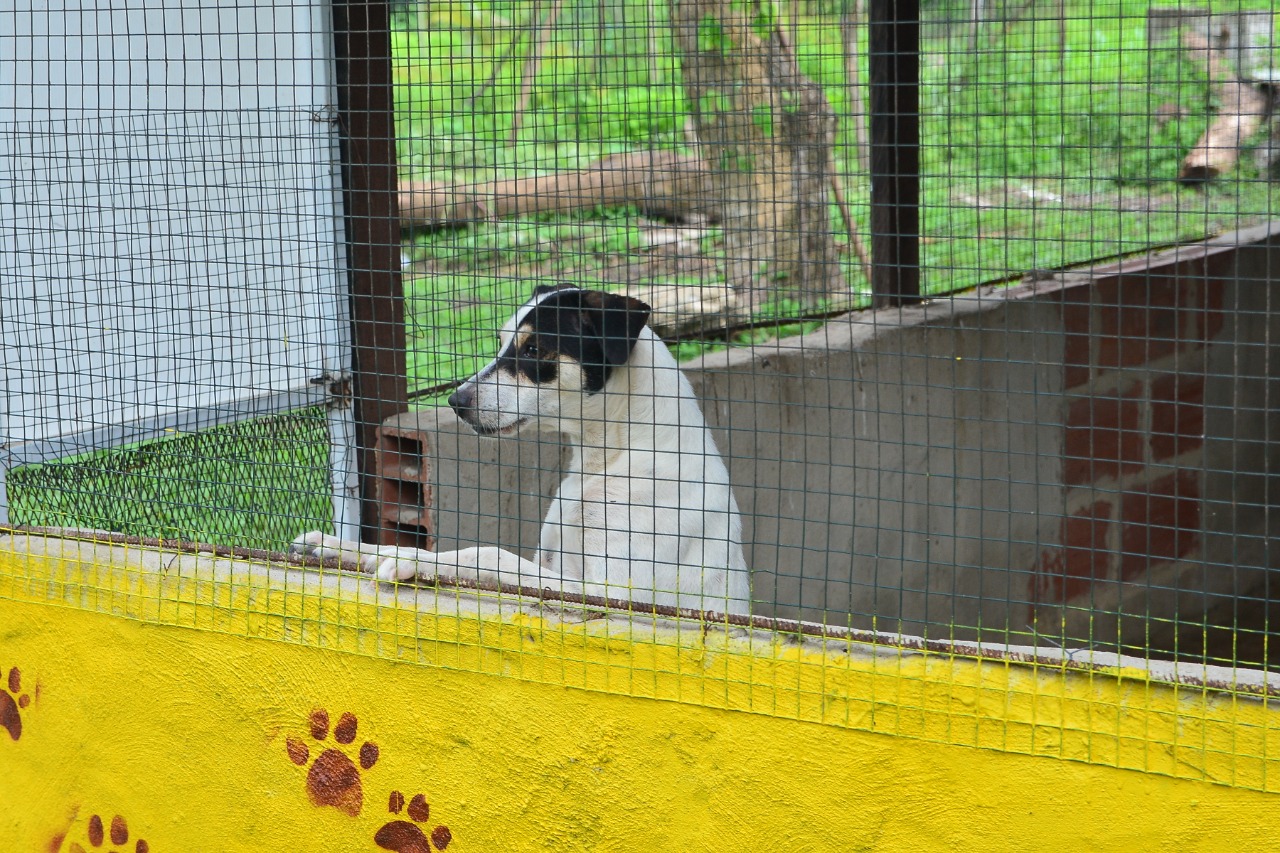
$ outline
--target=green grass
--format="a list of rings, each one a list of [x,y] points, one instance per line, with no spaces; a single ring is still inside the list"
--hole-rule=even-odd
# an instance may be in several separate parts
[[[1176,180],[1182,159],[1208,125],[1212,103],[1205,69],[1174,43],[1146,44],[1147,2],[1073,4],[1067,23],[1066,52],[1059,53],[1057,21],[1024,21],[985,50],[922,63],[923,279],[929,292],[940,293],[1032,269],[1058,267],[1197,238],[1243,226],[1271,216],[1277,208],[1273,190],[1246,153],[1237,172],[1200,189],[1180,187]],[[982,209],[965,202],[964,198],[990,198],[996,206]],[[931,57],[944,56],[945,41],[936,43]],[[1165,122],[1154,118],[1162,111],[1177,117]]]
[[[473,374],[492,357],[496,349],[496,331],[528,297],[537,284],[555,282],[555,277],[520,279],[484,273],[467,273],[458,275],[409,278],[406,282],[406,312],[408,316],[408,370],[411,388],[428,389]],[[809,321],[741,331],[724,339],[678,341],[670,346],[680,361],[731,346],[746,346],[782,335],[807,333],[821,327],[821,322]],[[776,299],[762,306],[755,319],[763,321],[803,317],[806,309],[795,299]],[[447,389],[417,399],[418,405],[440,404],[447,396]]]
[[[103,529],[133,535],[282,550],[300,531],[331,528],[328,463],[328,437],[325,409],[319,407],[44,463],[22,466],[9,472],[10,519],[13,524]]]

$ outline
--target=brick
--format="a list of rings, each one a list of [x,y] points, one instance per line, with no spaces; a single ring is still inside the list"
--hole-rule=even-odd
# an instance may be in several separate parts
[[[1112,368],[1141,366],[1174,352],[1178,347],[1178,340],[1171,337],[1150,337],[1143,333],[1129,335],[1116,334],[1101,336],[1098,342],[1098,353],[1097,364],[1099,369],[1103,370]]]
[[[1064,519],[1062,530],[1063,547],[1062,551],[1064,582],[1063,594],[1066,599],[1071,599],[1087,593],[1095,580],[1105,579],[1109,576],[1113,556],[1107,546],[1108,535],[1113,523],[1111,518],[1112,508],[1110,502],[1100,501],[1087,509]]]
[[[1106,477],[1117,477],[1124,473],[1140,469],[1145,462],[1145,444],[1140,429],[1142,383],[1135,383],[1126,389],[1122,397],[1110,396],[1090,396],[1077,399],[1069,405],[1064,436],[1063,480],[1066,485],[1086,485]]]
[[[1115,307],[1121,304],[1122,298],[1122,284],[1127,275],[1116,272],[1095,280],[1092,284],[1092,292],[1090,298],[1094,305]],[[1136,274],[1131,273],[1127,277],[1132,277]]]
[[[1063,388],[1067,390],[1080,389],[1087,385],[1091,376],[1091,369],[1086,365],[1068,364],[1064,365],[1063,380]]]
[[[1069,333],[1089,335],[1091,328],[1091,310],[1090,289],[1086,287],[1077,287],[1071,289],[1064,297],[1062,308],[1062,321],[1063,329]]]
[[[1206,299],[1204,304],[1207,309],[1213,311],[1223,311],[1226,306],[1226,288],[1228,280],[1235,276],[1234,261],[1232,257],[1224,255],[1217,263],[1211,263],[1207,275],[1205,286]]]
[[[1203,376],[1187,374],[1169,374],[1151,382],[1151,433],[1149,444],[1152,460],[1163,461],[1200,448],[1203,444],[1205,410],[1204,403],[1205,381]]]
[[[1224,278],[1228,269],[1217,270],[1223,264],[1218,264],[1211,270],[1211,274],[1217,273],[1216,277],[1208,279],[1204,286],[1204,320],[1201,325],[1204,341],[1211,341],[1222,333],[1222,327],[1226,322],[1226,283]]]
[[[1189,308],[1184,319],[1183,337],[1189,342],[1184,348],[1197,348],[1218,336],[1224,327],[1226,314],[1224,310],[1225,296],[1225,282],[1220,278],[1214,278],[1212,270],[1209,277],[1203,280],[1184,282],[1184,302]]]
[[[1129,580],[1144,575],[1154,567],[1185,557],[1201,544],[1200,471],[1187,469],[1166,476],[1150,484],[1146,488],[1126,493],[1121,500],[1121,546],[1120,565],[1122,578]]]
[[[1177,283],[1171,280],[1132,279],[1127,277],[1120,280],[1122,285],[1116,292],[1116,303],[1107,303],[1099,311],[1098,367],[1102,369],[1142,365],[1173,352],[1178,348],[1180,327],[1177,303]]]
[[[1100,501],[1063,519],[1060,530],[1061,547],[1042,552],[1035,590],[1039,601],[1066,601],[1088,595],[1094,581],[1109,579],[1114,559],[1107,542],[1113,525],[1111,502]]]
[[[1219,333],[1225,323],[1223,277],[1229,273],[1230,256],[1224,255],[1191,258],[1163,269],[1158,274],[1140,273],[1117,276],[1099,283],[1097,297],[1099,308],[1097,367],[1101,369],[1144,364],[1177,350],[1194,351]]]
[[[422,432],[384,424],[377,429],[375,455],[378,529],[377,540],[379,545],[397,545],[431,549],[435,543],[434,528],[431,516],[433,500],[427,438]]]
[[[1067,333],[1064,337],[1063,359],[1064,363],[1063,388],[1068,390],[1084,385],[1091,378],[1091,339],[1087,334]]]
[[[1064,333],[1063,357],[1064,363],[1063,388],[1070,389],[1082,385],[1090,379],[1092,358],[1092,314],[1091,301],[1093,289],[1090,285],[1077,285],[1063,290],[1061,316]]]
[[[1204,327],[1203,339],[1207,342],[1216,339],[1224,329],[1226,313],[1222,310],[1208,310],[1203,313],[1204,323]]]

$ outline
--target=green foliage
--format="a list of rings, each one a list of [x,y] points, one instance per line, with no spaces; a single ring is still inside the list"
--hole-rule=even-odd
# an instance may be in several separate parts
[[[754,4],[755,8],[751,24],[754,34],[763,40],[770,39],[777,25],[777,9],[774,0],[755,0]]]
[[[606,88],[580,88],[564,98],[565,110],[579,138],[619,139],[640,141],[672,138],[679,129],[678,123],[684,110],[683,95],[671,87],[654,87],[637,85]]]
[[[699,99],[699,110],[705,116],[711,116],[716,114],[729,112],[733,110],[732,100],[718,90],[710,89],[702,94]]]
[[[751,111],[752,116],[751,121],[765,138],[772,138],[774,135],[774,123],[773,112],[770,106],[761,104],[753,107]]]
[[[727,172],[751,172],[754,168],[754,158],[751,154],[742,152],[736,149],[727,149],[720,152],[719,159],[719,170]]]
[[[529,44],[525,27],[517,26],[498,34],[482,29],[402,29],[392,32],[399,163],[409,176],[455,179],[578,167],[607,154],[646,147],[672,147],[688,112],[663,4],[609,5],[568,4],[555,31],[550,34],[534,82],[534,94],[515,145],[507,144]],[[526,22],[536,11],[534,3],[476,3],[470,4],[477,15],[492,13],[513,21]],[[509,61],[501,61],[514,39],[517,47]],[[657,47],[657,54],[650,58],[650,45]]]
[[[1069,18],[1066,52],[1058,52],[1056,26],[1040,20],[1011,30],[1000,49],[948,56],[948,63],[924,65],[922,137],[930,142],[922,151],[922,170],[960,175],[1104,177],[1125,182],[1174,181],[1182,157],[1206,126],[1208,83],[1203,65],[1192,62],[1176,44],[1147,48],[1144,17]],[[1164,106],[1187,118],[1158,126],[1151,118]]]
[[[531,294],[537,283],[551,283],[555,280],[521,279],[468,272],[464,274],[411,278],[406,281],[406,305],[411,343],[408,361],[410,388],[423,388],[449,382],[475,372],[494,355],[497,330]],[[443,395],[433,402],[443,402]]]

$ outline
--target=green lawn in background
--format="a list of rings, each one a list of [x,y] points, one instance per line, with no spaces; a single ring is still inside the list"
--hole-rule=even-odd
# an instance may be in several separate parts
[[[12,524],[111,530],[126,534],[282,551],[299,532],[332,528],[328,465],[329,443],[325,408],[317,407],[274,416],[38,464],[26,465],[8,472],[9,515]]]

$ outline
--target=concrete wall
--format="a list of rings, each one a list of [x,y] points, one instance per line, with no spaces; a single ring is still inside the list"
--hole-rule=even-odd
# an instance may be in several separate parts
[[[730,464],[749,525],[755,596],[770,615],[843,623],[851,612],[860,626],[875,615],[882,629],[924,634],[928,625],[1003,623],[1010,588],[1020,585],[1044,535],[1045,516],[1060,512],[1060,497],[1050,485],[1059,441],[1044,397],[1034,393],[1048,382],[1061,344],[1038,333],[1053,309],[1046,305],[977,298],[901,311],[851,315],[806,338],[708,357],[690,372],[712,423],[722,431],[720,445]]]
[[[1174,631],[1152,640],[1150,614],[1162,625],[1220,619],[1230,596],[1259,597],[1276,562],[1274,498],[1280,464],[1280,418],[1268,412],[1280,391],[1280,307],[1271,298],[1272,269],[1280,270],[1280,240],[1265,226],[1198,246],[1012,288],[967,293],[909,308],[850,314],[812,335],[711,355],[686,366],[729,466],[744,517],[757,613],[907,633],[988,639],[1035,632],[1082,645],[1174,645]],[[476,438],[447,411],[414,412],[388,424],[387,433],[429,447],[432,495],[422,491],[390,515],[426,517],[433,503],[439,547],[496,542],[531,553],[563,449],[550,437],[496,441]]]

